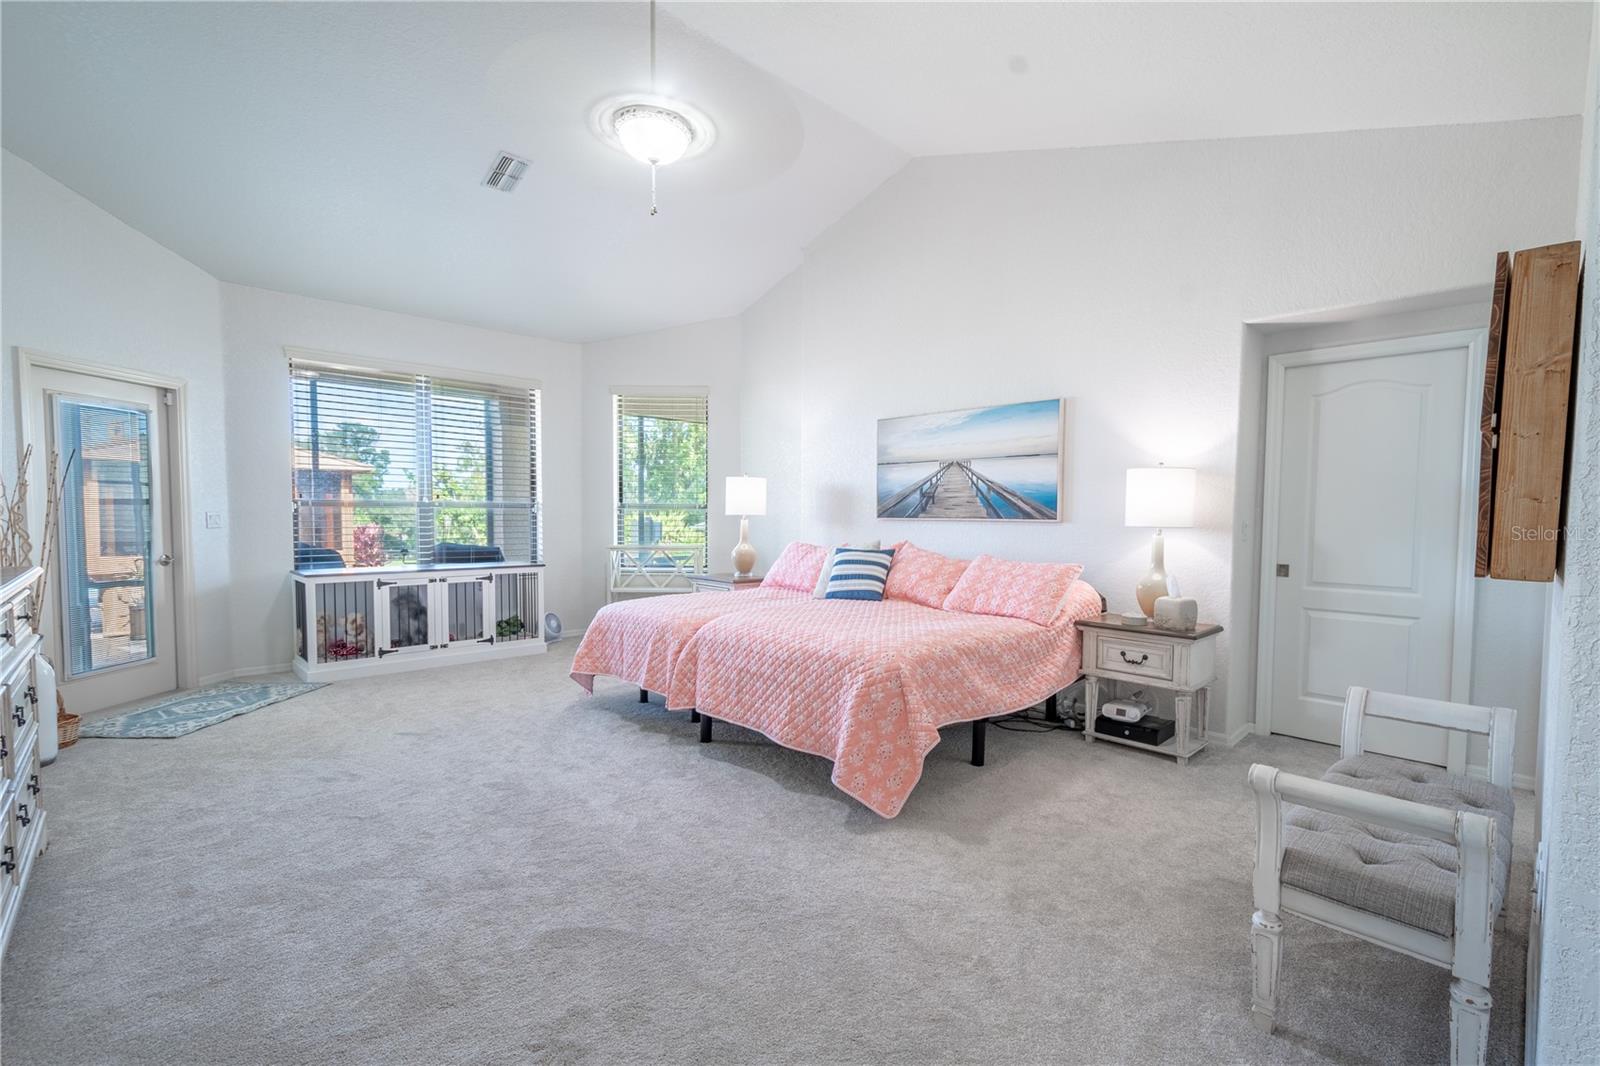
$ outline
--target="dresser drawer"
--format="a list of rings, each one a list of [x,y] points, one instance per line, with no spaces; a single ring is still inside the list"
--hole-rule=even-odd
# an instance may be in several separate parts
[[[19,857],[17,874],[19,879],[34,850],[40,828],[41,808],[39,802],[39,769],[36,747],[30,754],[28,762],[18,767],[17,776],[13,782],[11,808],[10,813]]]
[[[30,661],[25,660],[16,664],[0,686],[0,714],[4,715],[3,730],[13,749],[20,748],[22,739],[30,732],[29,728],[36,720],[36,704],[31,681]]]
[[[1120,636],[1100,636],[1097,642],[1096,669],[1100,671],[1165,681],[1174,680],[1174,648],[1170,643],[1132,639]]]
[[[22,843],[8,802],[6,808],[0,815],[0,915],[4,915],[10,904],[10,897],[18,890],[22,873]]]

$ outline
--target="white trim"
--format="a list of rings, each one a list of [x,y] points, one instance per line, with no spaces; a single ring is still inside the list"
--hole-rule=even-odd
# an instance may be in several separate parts
[[[1208,730],[1206,735],[1208,740],[1222,747],[1231,748],[1236,746],[1253,733],[1254,729],[1252,723],[1246,723],[1231,732],[1219,730]]]
[[[1478,437],[1482,382],[1487,350],[1487,329],[1452,331],[1278,354],[1268,357],[1266,429],[1263,437],[1264,453],[1261,554],[1258,572],[1257,661],[1253,732],[1263,736],[1271,733],[1271,679],[1275,647],[1275,567],[1277,563],[1284,385],[1288,368],[1428,352],[1457,346],[1467,351],[1463,454],[1463,487],[1458,535],[1458,561],[1450,700],[1463,703],[1469,700],[1474,622],[1475,590],[1476,508],[1478,485]],[[1452,736],[1448,743],[1454,746],[1459,740]]]
[[[285,345],[283,350],[288,361],[299,360],[342,371],[374,371],[426,376],[452,382],[507,386],[520,389],[525,388],[544,389],[542,381],[536,378],[499,374],[492,372],[402,361],[378,357],[368,357],[292,345]]]
[[[197,686],[204,686],[238,679],[279,674],[293,674],[293,663],[285,662],[280,664],[242,668],[203,676],[197,679]]]
[[[173,599],[176,633],[176,679],[179,690],[198,685],[198,610],[192,561],[195,553],[189,488],[188,425],[188,384],[186,380],[112,365],[88,362],[25,347],[16,346],[17,396],[24,443],[36,440],[40,427],[33,425],[32,375],[35,370],[54,370],[172,391],[174,401],[164,414],[167,438],[169,541],[175,546]],[[42,531],[44,491],[30,493],[28,520],[30,528]],[[34,459],[42,464],[45,457],[37,454]]]

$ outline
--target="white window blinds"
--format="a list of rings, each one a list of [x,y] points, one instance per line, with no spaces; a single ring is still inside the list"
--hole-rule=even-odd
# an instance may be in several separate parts
[[[539,502],[539,390],[332,365],[298,359],[291,362],[293,437],[292,477],[295,529],[295,565],[299,568],[342,566],[362,567],[461,562],[543,562]]]
[[[615,416],[615,458],[616,544],[623,545],[706,545],[708,484],[707,461],[707,402],[704,396],[617,395],[613,396]]]

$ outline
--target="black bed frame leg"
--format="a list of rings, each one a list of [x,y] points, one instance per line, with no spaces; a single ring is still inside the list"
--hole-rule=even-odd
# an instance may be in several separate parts
[[[699,737],[700,743],[710,743],[712,740],[712,731],[713,719],[709,716],[701,714],[699,722],[700,728]]]
[[[1058,710],[1058,698],[1057,694],[1052,694],[1046,698],[1044,705],[1044,714],[1045,720],[1054,723],[1058,723],[1062,721],[1061,717]]]
[[[985,759],[986,719],[977,719],[972,722],[972,744],[971,765],[978,767],[983,767]]]
[[[692,708],[689,713],[689,719],[691,723],[697,723],[701,721],[701,717],[698,711]]]
[[[639,690],[639,694],[638,703],[649,703],[649,694],[647,689],[641,687]]]

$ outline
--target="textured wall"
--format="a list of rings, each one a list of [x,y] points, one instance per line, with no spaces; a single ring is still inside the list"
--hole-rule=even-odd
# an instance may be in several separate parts
[[[1541,755],[1541,829],[1546,861],[1538,954],[1541,970],[1536,993],[1537,1017],[1530,1020],[1537,1039],[1537,1062],[1556,1065],[1600,1063],[1600,283],[1600,165],[1600,109],[1592,82],[1579,213],[1580,230],[1586,243],[1587,275],[1580,339],[1562,573],[1550,626],[1551,645]]]
[[[1208,616],[1228,625],[1235,578],[1233,522],[1243,323],[1298,312],[1369,304],[1485,284],[1496,250],[1569,238],[1580,128],[1576,118],[1473,126],[916,159],[816,242],[800,271],[747,315],[743,423],[790,435],[765,447],[800,457],[763,471],[748,452],[750,470],[790,481],[773,492],[798,501],[797,512],[765,525],[766,540],[905,536],[943,552],[1084,561],[1115,609],[1132,607],[1131,587],[1147,564],[1148,533],[1121,525],[1124,469],[1158,461],[1200,468],[1199,527],[1168,535],[1168,563]],[[1067,397],[1067,468],[1063,523],[1045,526],[877,521],[873,512],[875,421],[887,416],[1053,396]],[[1249,722],[1246,700],[1226,700],[1230,732]],[[785,318],[799,321],[799,336],[757,327]]]

